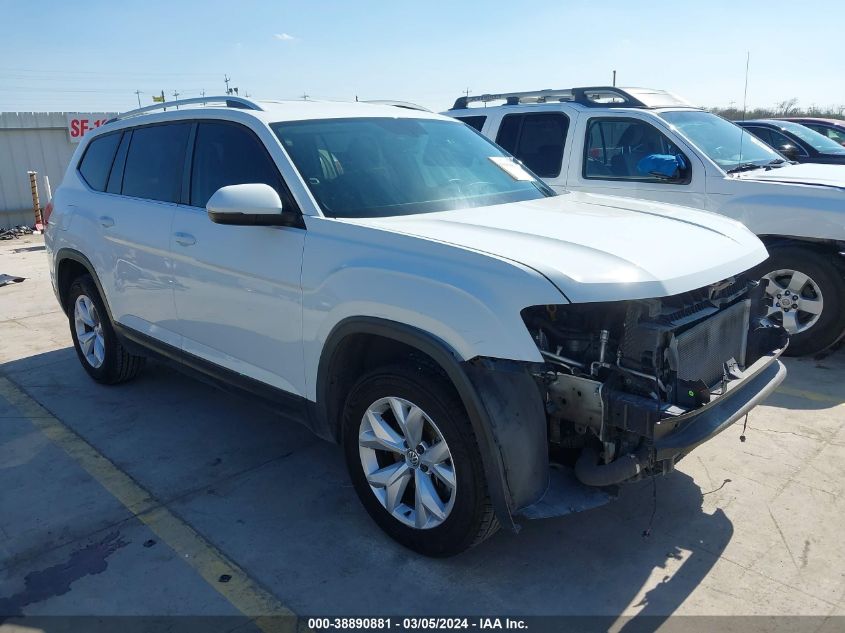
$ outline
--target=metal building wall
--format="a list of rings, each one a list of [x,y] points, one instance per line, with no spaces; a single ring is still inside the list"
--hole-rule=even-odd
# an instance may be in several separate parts
[[[32,225],[34,220],[28,170],[38,171],[38,185],[44,207],[43,175],[48,175],[53,191],[59,186],[77,144],[71,143],[67,130],[67,114],[62,112],[15,113],[15,112],[0,113],[0,228],[23,224]]]

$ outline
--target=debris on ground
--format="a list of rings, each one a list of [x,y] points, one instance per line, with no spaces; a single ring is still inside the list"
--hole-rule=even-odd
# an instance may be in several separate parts
[[[6,285],[23,282],[26,278],[4,274],[0,274],[0,288]]]
[[[6,240],[17,239],[25,235],[31,235],[37,232],[35,228],[22,225],[6,229],[0,229],[0,239]]]

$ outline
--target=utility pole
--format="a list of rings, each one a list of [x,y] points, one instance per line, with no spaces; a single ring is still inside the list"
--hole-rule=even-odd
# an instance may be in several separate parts
[[[177,92],[179,91],[174,91],[173,95],[175,100],[179,101],[178,100],[178,97],[180,93]],[[176,108],[178,111],[178,105],[177,103]]]
[[[615,87],[616,85],[616,70],[613,70],[612,73],[613,77],[612,78],[612,86]]]
[[[230,79],[227,74],[224,74],[224,81],[226,85],[226,95],[231,94],[229,90],[229,85]]]
[[[309,95],[306,94],[308,93],[303,93],[303,95],[301,95],[301,98],[306,101],[309,99]]]
[[[464,94],[468,97],[470,93],[470,88],[467,87],[464,92]]]
[[[138,104],[139,108],[141,107],[141,103],[140,96],[141,92],[140,90],[136,90],[135,93],[136,95],[138,100]]]

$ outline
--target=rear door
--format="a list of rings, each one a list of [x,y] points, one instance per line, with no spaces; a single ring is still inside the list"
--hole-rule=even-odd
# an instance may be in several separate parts
[[[570,121],[565,113],[557,111],[523,112],[506,113],[501,119],[495,141],[551,186],[563,186],[565,178],[562,167]]]
[[[244,124],[219,120],[198,122],[194,131],[190,171],[186,175],[186,198],[176,212],[172,235],[173,270],[178,328],[183,340],[183,350],[190,355],[296,395],[304,393],[302,333],[301,267],[305,237],[304,227],[237,226],[214,224],[208,217],[205,206],[211,195],[221,187],[234,184],[265,183],[277,190],[286,209],[296,209],[295,204],[271,156],[255,132]]]
[[[96,218],[103,237],[102,259],[107,263],[104,284],[113,318],[120,324],[176,347],[181,345],[180,337],[175,331],[175,308],[173,295],[170,253],[171,226],[181,191],[181,180],[191,124],[177,122],[142,126],[124,131],[115,155]]]

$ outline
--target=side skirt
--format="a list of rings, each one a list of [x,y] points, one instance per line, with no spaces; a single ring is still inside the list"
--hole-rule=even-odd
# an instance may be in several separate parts
[[[295,395],[231,370],[225,368],[166,344],[154,338],[114,322],[114,329],[122,345],[131,353],[153,359],[173,367],[185,374],[227,392],[242,396],[247,395],[288,420],[302,424],[313,431],[316,408],[316,404],[301,396]]]

